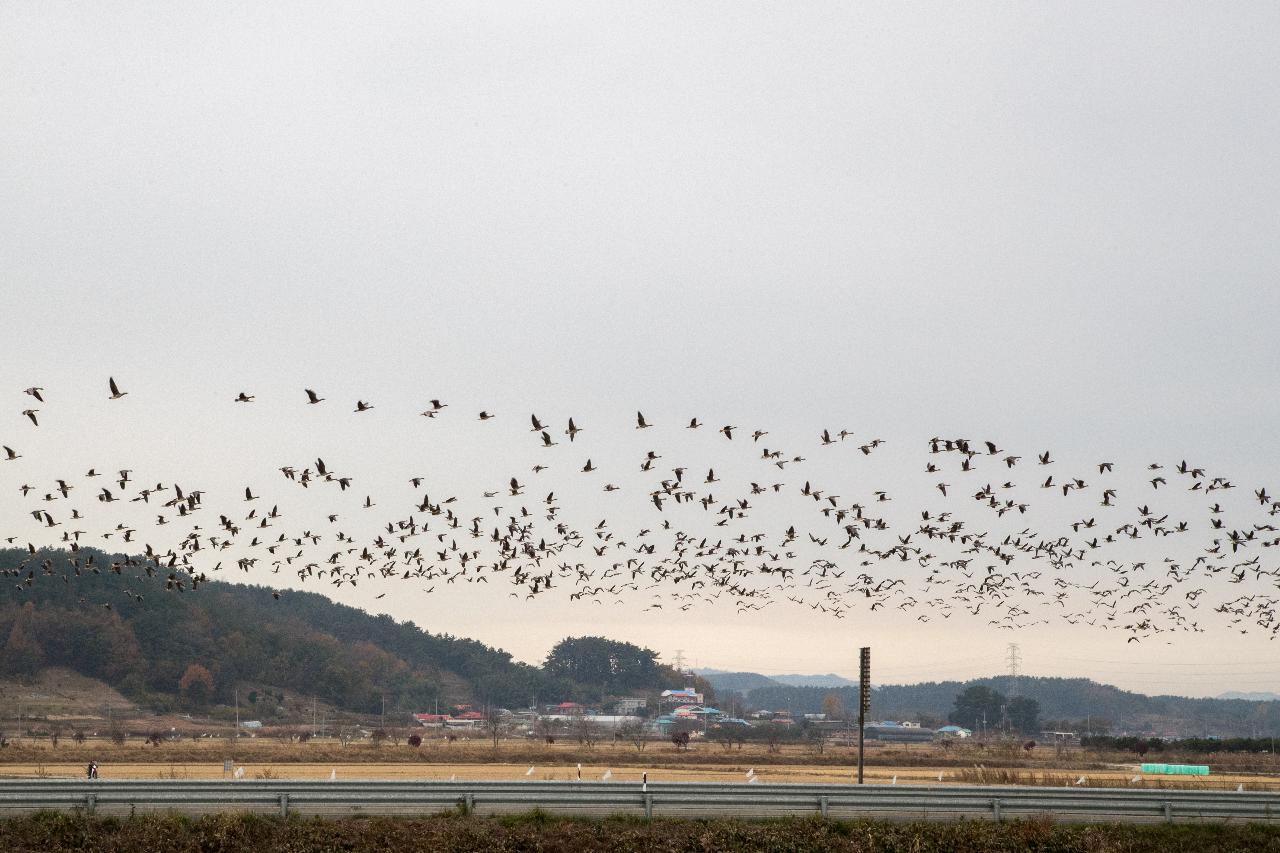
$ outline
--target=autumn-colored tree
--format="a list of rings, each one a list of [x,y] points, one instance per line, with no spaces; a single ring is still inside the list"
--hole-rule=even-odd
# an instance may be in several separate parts
[[[184,672],[179,681],[179,689],[183,697],[196,706],[205,705],[214,694],[214,682],[213,677],[209,670],[200,664],[190,664]]]

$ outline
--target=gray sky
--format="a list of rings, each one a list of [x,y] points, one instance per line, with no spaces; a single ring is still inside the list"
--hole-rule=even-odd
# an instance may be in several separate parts
[[[1254,486],[1280,482],[1275,443],[1280,185],[1280,11],[1275,4],[1012,4],[492,3],[4,3],[0,8],[0,280],[8,345],[0,365],[0,442],[23,449],[24,459],[0,473],[0,495],[72,465],[147,469],[160,479],[272,490],[276,468],[324,455],[374,488],[391,489],[412,469],[458,493],[501,485],[528,455],[527,414],[583,420],[593,452],[631,467],[645,446],[630,428],[635,409],[672,428],[690,417],[766,430],[799,453],[824,426],[889,439],[885,471],[916,471],[932,434],[992,437],[1028,455],[1045,447],[1083,467],[1107,457],[1137,473],[1148,461],[1188,458]],[[1054,624],[1011,635],[974,620],[925,625],[876,612],[834,622],[794,609],[744,617],[714,608],[658,616],[628,607],[504,600],[499,589],[414,595],[408,588],[379,601],[363,590],[340,598],[501,646],[534,661],[564,634],[605,633],[720,668],[854,673],[857,646],[873,644],[882,680],[964,677],[1001,670],[1005,642],[1020,641],[1028,673],[1087,674],[1141,690],[1197,693],[1280,687],[1273,644],[1224,629],[1158,647]],[[872,479],[848,456],[805,472],[859,492],[905,481]],[[31,384],[50,390],[39,432],[19,416]],[[723,448],[673,431],[661,439],[699,459]],[[450,400],[454,423],[415,419],[428,397]],[[128,415],[103,400],[107,373],[128,387]],[[618,522],[653,523],[636,500],[612,510]],[[24,506],[4,496],[0,532],[19,521]],[[299,406],[303,386],[324,392],[331,408]],[[469,421],[483,407],[500,413],[485,435]],[[374,400],[377,410],[348,423],[355,398]],[[259,396],[251,413],[229,403],[240,389]]]

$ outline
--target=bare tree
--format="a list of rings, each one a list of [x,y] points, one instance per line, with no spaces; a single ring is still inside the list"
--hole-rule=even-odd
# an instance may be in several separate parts
[[[358,729],[350,717],[344,714],[339,714],[335,720],[335,733],[340,745],[345,746],[349,744],[357,738],[358,734]]]
[[[617,730],[617,737],[627,741],[633,745],[639,752],[643,752],[649,743],[650,738],[643,722],[637,719],[636,721],[623,723]]]
[[[824,753],[829,737],[829,731],[824,727],[820,725],[813,725],[806,733],[806,741],[808,745],[816,754],[821,755]]]
[[[545,740],[546,744],[550,745],[555,743],[556,738],[562,734],[564,730],[564,726],[562,721],[545,717],[539,717],[535,724],[535,735]]]
[[[503,737],[507,735],[508,727],[506,716],[499,708],[490,708],[486,713],[484,721],[484,727],[487,737],[491,740],[493,748],[497,749]]]
[[[781,747],[781,743],[785,736],[786,732],[784,726],[778,723],[770,722],[757,727],[756,733],[766,744],[768,753],[776,753],[780,751]]]
[[[731,751],[737,734],[733,727],[726,725],[720,725],[713,728],[710,733],[710,739],[717,744],[720,745],[725,752]]]
[[[600,740],[601,730],[597,723],[585,716],[579,716],[573,722],[573,732],[577,742],[593,750]]]

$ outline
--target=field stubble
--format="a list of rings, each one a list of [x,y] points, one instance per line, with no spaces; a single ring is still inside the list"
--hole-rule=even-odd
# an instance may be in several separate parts
[[[103,738],[78,743],[64,739],[55,747],[47,741],[27,741],[0,750],[0,777],[80,778],[89,759],[97,762],[103,779],[224,779],[224,761],[245,769],[244,778],[327,779],[332,773],[343,779],[415,780],[504,780],[559,781],[576,779],[580,763],[584,780],[599,780],[607,771],[613,781],[637,781],[647,772],[651,781],[744,782],[750,770],[761,782],[847,784],[855,780],[856,750],[835,746],[820,753],[790,744],[772,752],[760,744],[726,750],[708,742],[686,751],[655,741],[639,752],[633,746],[606,742],[591,749],[579,744],[516,740],[500,742],[427,740],[418,749],[404,744],[313,740],[301,743],[262,738],[207,738],[146,745],[134,740],[119,745]],[[1064,786],[1083,784],[1091,787],[1280,790],[1280,774],[1272,756],[1221,756],[1225,761],[1198,759],[1213,766],[1211,777],[1139,776],[1136,755],[1043,751],[1039,755],[995,749],[919,746],[869,748],[866,781],[875,784],[1001,784]]]

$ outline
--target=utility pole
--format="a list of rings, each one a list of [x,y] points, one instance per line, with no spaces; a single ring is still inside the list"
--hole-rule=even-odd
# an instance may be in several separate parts
[[[870,668],[870,647],[861,647],[860,652],[860,674],[858,724],[858,752],[857,781],[859,785],[864,784],[864,748],[866,716],[869,710],[871,673]]]
[[[316,698],[317,697],[313,696],[313,703],[312,726],[312,738],[316,737],[317,733],[316,726]]]
[[[238,688],[236,688],[234,692],[235,698],[235,728],[234,737],[238,740],[240,729],[240,723],[238,699]]]
[[[381,697],[381,705],[380,728],[384,733],[386,732],[385,723],[385,710],[386,696],[384,691]]]

